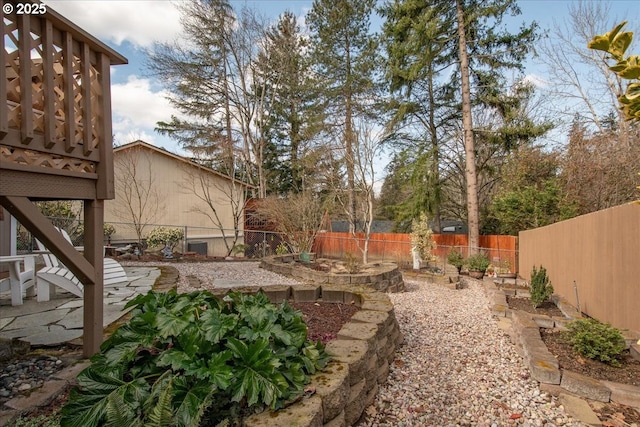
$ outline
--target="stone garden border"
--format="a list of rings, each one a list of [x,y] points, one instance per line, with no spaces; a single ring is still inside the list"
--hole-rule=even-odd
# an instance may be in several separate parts
[[[279,427],[284,426],[307,427],[343,427],[355,424],[375,398],[379,384],[385,383],[397,349],[403,339],[395,314],[393,305],[387,295],[366,286],[345,286],[326,284],[322,285],[310,285],[247,287],[232,290],[250,293],[263,292],[271,302],[276,304],[288,299],[298,302],[317,302],[354,304],[361,309],[339,331],[336,339],[327,343],[326,349],[333,359],[324,370],[311,376],[311,381],[306,388],[313,391],[310,396],[304,396],[294,404],[277,411],[268,410],[248,417],[243,424],[247,427]],[[213,294],[224,295],[232,289],[213,289]]]
[[[540,335],[539,328],[563,328],[565,324],[571,320],[582,318],[578,310],[566,301],[556,295],[552,296],[552,300],[563,313],[565,317],[552,317],[533,314],[518,310],[509,309],[506,299],[507,294],[517,296],[529,296],[528,291],[514,290],[501,290],[495,282],[484,281],[483,285],[490,302],[492,314],[497,317],[511,318],[511,339],[515,343],[533,378],[542,384],[547,384],[583,398],[604,402],[610,401],[633,407],[640,411],[640,387],[608,381],[598,380],[568,370],[560,369],[556,357],[551,354],[542,340]],[[632,333],[625,333],[625,339],[634,358],[640,360],[640,346],[638,342],[639,337]]]
[[[395,263],[381,262],[371,263],[375,272],[355,273],[330,273],[318,271],[297,264],[298,254],[287,254],[285,255],[277,255],[264,258],[261,261],[260,267],[266,270],[299,280],[308,283],[323,285],[362,285],[383,292],[400,292],[404,291],[405,287],[401,272]]]

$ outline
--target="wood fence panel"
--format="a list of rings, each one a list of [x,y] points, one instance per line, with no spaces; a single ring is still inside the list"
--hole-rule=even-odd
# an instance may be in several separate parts
[[[628,204],[597,212],[537,229],[521,232],[519,236],[519,269],[522,276],[529,279],[533,266],[545,266],[556,293],[568,300],[572,305],[577,305],[575,286],[578,292],[578,298],[582,312],[590,316],[618,327],[640,332],[640,244],[640,206]]]
[[[403,263],[412,263],[410,234],[400,233],[371,233],[369,247],[369,259],[374,260],[388,260]],[[347,253],[358,256],[362,253],[360,248],[364,246],[364,234],[360,233],[356,234],[358,242],[349,233],[329,232],[323,232],[318,234],[314,242],[313,251],[324,257],[341,258]],[[508,261],[512,271],[516,273],[517,263],[517,236],[480,236],[480,245],[493,262]],[[467,256],[468,236],[455,234],[435,234],[434,239],[437,245],[433,254],[441,260],[445,260],[448,253],[455,249]]]

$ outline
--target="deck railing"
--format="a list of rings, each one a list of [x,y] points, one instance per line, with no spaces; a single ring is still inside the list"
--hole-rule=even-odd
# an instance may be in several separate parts
[[[110,65],[127,63],[126,59],[45,5],[35,2],[42,14],[19,14],[21,2],[4,1],[3,6],[12,4],[13,13],[4,13],[1,22],[3,36],[0,40],[0,49],[5,58],[5,66],[0,69],[0,169],[40,173],[98,180],[95,189],[97,199],[109,199],[113,194],[113,172],[111,167],[112,135],[110,87]]]

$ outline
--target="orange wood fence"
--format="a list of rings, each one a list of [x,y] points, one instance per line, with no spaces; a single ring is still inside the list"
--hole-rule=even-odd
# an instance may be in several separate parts
[[[398,233],[372,233],[369,242],[369,260],[387,260],[406,265],[412,263],[410,235]],[[357,257],[361,256],[361,250],[364,246],[364,234],[360,233],[353,237],[350,233],[328,232],[318,233],[312,250],[322,257],[340,258],[349,253]],[[517,236],[484,235],[480,237],[480,249],[487,254],[493,264],[499,264],[508,265],[511,272],[517,273],[518,262],[517,255]],[[456,234],[435,234],[434,239],[438,245],[433,254],[443,263],[448,253],[453,250],[459,250],[466,258],[468,246],[468,236]]]

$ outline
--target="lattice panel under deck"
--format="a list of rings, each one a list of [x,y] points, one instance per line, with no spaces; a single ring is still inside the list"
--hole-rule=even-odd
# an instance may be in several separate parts
[[[95,173],[96,169],[95,163],[84,160],[62,156],[49,154],[21,148],[4,146],[0,145],[0,161],[5,161],[14,164],[20,164],[30,166],[34,166],[85,173]]]
[[[46,135],[46,125],[51,123],[50,141],[44,140],[45,147],[57,146],[62,148],[73,157],[88,156],[99,147],[102,136],[104,118],[102,109],[103,91],[97,66],[90,61],[97,56],[88,47],[72,38],[69,34],[53,28],[51,38],[47,39],[39,34],[45,30],[47,24],[44,18],[37,21],[32,19],[28,25],[29,31],[21,34],[18,15],[5,15],[3,19],[4,27],[5,48],[3,54],[6,66],[6,82],[0,82],[6,84],[7,122],[10,129],[24,130],[21,97],[21,67],[28,66],[31,79],[31,129],[35,134]],[[29,61],[21,61],[20,37],[28,39],[30,57]],[[51,69],[51,87],[47,88],[45,69]],[[52,118],[47,116],[47,103],[51,104]],[[61,148],[44,151],[61,152]],[[40,152],[40,147],[28,147]],[[55,168],[58,163],[54,162],[49,166]],[[86,125],[91,128],[85,133]],[[72,124],[66,123],[71,118]],[[88,95],[89,100],[83,99]]]

